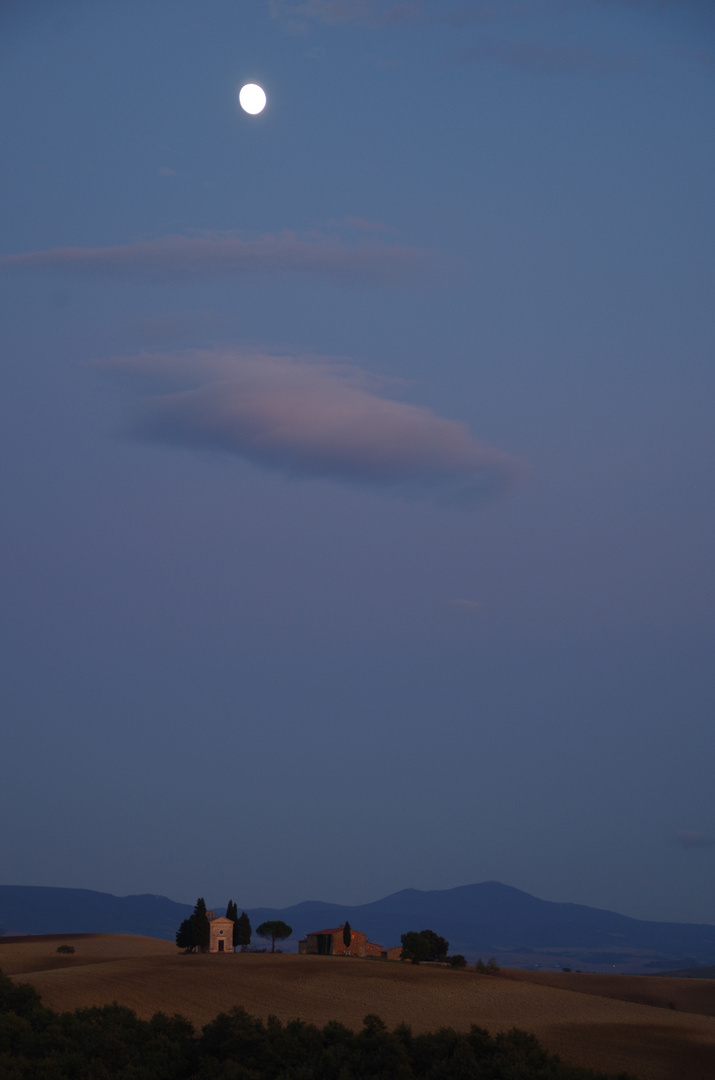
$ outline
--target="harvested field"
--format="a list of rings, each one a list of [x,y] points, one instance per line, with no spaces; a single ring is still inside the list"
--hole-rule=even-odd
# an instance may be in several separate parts
[[[669,976],[618,975],[582,973],[540,972],[504,969],[501,974],[505,978],[587,994],[654,1006],[660,1008],[710,1016],[715,1016],[715,980],[680,978]]]
[[[28,975],[33,972],[44,972],[97,964],[106,965],[114,961],[159,956],[177,956],[176,944],[163,940],[131,935],[71,934],[61,936],[47,935],[19,938],[0,938],[0,969],[6,974],[12,976],[17,974]],[[57,947],[64,944],[74,947],[75,954],[57,954]]]
[[[17,979],[34,984],[48,1006],[60,1010],[118,1001],[147,1019],[156,1011],[184,1014],[198,1027],[236,1004],[264,1019],[271,1013],[285,1021],[297,1017],[322,1025],[333,1018],[357,1029],[368,1012],[378,1013],[391,1028],[404,1020],[417,1032],[448,1026],[464,1031],[474,1023],[495,1032],[516,1026],[535,1033],[547,1048],[575,1064],[611,1072],[626,1070],[648,1080],[711,1080],[715,1075],[715,1017],[632,1000],[633,979],[626,976],[555,976],[559,979],[603,978],[608,996],[573,985],[546,985],[527,973],[505,972],[503,977],[431,967],[344,958],[268,954],[182,955],[168,941],[117,935],[98,935],[81,939],[60,938],[0,944],[0,967]],[[56,946],[65,942],[75,945],[76,954],[64,957],[56,953]],[[624,978],[625,1001],[612,992]]]

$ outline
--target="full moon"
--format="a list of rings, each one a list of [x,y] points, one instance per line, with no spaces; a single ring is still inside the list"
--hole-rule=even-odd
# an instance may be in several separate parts
[[[260,114],[266,105],[266,95],[263,89],[259,85],[250,83],[243,86],[239,93],[239,102],[243,110],[252,115]]]

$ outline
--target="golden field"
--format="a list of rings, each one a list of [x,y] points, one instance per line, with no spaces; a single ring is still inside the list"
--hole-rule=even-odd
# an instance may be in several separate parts
[[[715,1076],[715,980],[504,971],[499,977],[437,967],[345,958],[261,954],[183,955],[168,941],[126,935],[84,935],[0,942],[0,967],[7,975],[35,986],[47,1006],[60,1011],[118,1001],[146,1019],[158,1011],[183,1014],[199,1027],[236,1004],[264,1020],[271,1013],[286,1021],[297,1017],[321,1025],[334,1018],[357,1029],[366,1013],[377,1013],[391,1028],[404,1021],[417,1032],[448,1026],[463,1031],[475,1023],[495,1033],[515,1026],[533,1032],[548,1049],[575,1064],[611,1072],[626,1070],[645,1080],[713,1080]],[[75,955],[63,956],[55,951],[62,942],[75,946]]]

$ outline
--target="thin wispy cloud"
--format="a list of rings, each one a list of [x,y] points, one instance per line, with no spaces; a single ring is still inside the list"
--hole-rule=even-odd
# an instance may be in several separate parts
[[[394,227],[379,221],[372,221],[356,216],[346,217],[346,225],[351,228],[364,232],[373,233],[393,233],[396,231]]]
[[[479,613],[481,608],[479,601],[464,597],[455,597],[449,601],[451,606],[471,615]]]
[[[443,27],[463,31],[471,26],[484,28],[492,24],[513,24],[523,21],[541,22],[542,34],[548,25],[555,26],[565,17],[590,11],[597,15],[607,8],[630,7],[639,9],[643,13],[676,6],[681,0],[471,0],[467,3],[462,0],[271,0],[272,16],[293,31],[307,33],[311,25],[336,27],[352,25],[377,30],[391,28]],[[715,54],[707,48],[685,49],[598,50],[582,45],[546,40],[540,43],[529,40],[502,40],[498,41],[468,43],[451,59],[459,62],[498,61],[510,67],[538,74],[565,75],[587,74],[598,75],[638,69],[647,63],[666,63],[673,60],[715,67]]]
[[[384,395],[382,384],[354,365],[337,360],[304,356],[281,356],[260,352],[220,347],[176,353],[142,353],[133,357],[121,357],[99,365],[134,377],[142,376],[163,387],[163,392],[139,400],[130,432],[143,439],[229,453],[249,461],[294,476],[319,477],[396,488],[479,504],[516,489],[527,479],[531,469],[526,461],[480,442],[464,423],[438,416],[433,410],[392,399]]]
[[[461,50],[456,54],[455,59],[462,62],[498,61],[507,66],[536,74],[567,75],[596,75],[635,69],[651,58],[645,53],[624,53],[609,55],[578,46],[539,44],[531,42],[510,42],[480,41]]]
[[[354,24],[375,28],[393,26],[410,27],[439,24],[462,26],[470,23],[491,21],[498,18],[510,18],[535,15],[583,6],[579,0],[485,0],[472,0],[468,4],[461,0],[271,0],[270,9],[274,18],[285,20],[292,30],[313,23],[335,26]]]
[[[413,281],[428,265],[431,259],[424,250],[413,247],[378,243],[372,237],[368,242],[348,244],[336,235],[317,234],[301,237],[290,230],[253,239],[245,239],[233,232],[205,232],[167,237],[102,248],[67,247],[34,251],[0,256],[0,267],[13,269],[34,268],[55,268],[78,273],[104,274],[108,276],[142,276],[159,279],[171,279],[217,275],[271,273],[308,274],[357,283]]]
[[[276,19],[284,21],[288,28],[295,30],[305,29],[312,23],[336,27],[349,24],[373,28],[390,27],[412,27],[442,25],[462,28],[471,24],[483,24],[495,21],[568,15],[580,12],[627,5],[654,8],[675,4],[679,0],[269,0],[271,14]]]
[[[679,831],[673,837],[673,842],[679,846],[688,849],[702,849],[715,847],[715,834],[692,831]]]
[[[349,23],[356,23],[366,25],[379,25],[396,5],[393,1],[386,5],[383,0],[302,0],[298,3],[293,0],[269,0],[269,9],[273,18],[283,22],[291,31],[305,29],[306,25],[313,21],[333,26]],[[414,0],[407,0],[407,5],[410,9],[416,6]]]
[[[694,49],[671,48],[667,53],[666,57],[676,62],[681,61],[698,64],[707,68],[711,71],[715,70],[715,52],[704,47]]]

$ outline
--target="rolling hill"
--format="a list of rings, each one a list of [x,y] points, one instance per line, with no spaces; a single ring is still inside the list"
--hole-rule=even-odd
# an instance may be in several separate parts
[[[334,957],[257,954],[185,955],[165,940],[119,935],[87,935],[70,938],[76,952],[68,955],[56,951],[68,938],[30,938],[17,942],[0,938],[0,965],[15,981],[32,983],[46,1006],[60,1011],[119,1003],[147,1020],[159,1010],[169,1016],[179,1012],[198,1028],[237,1005],[265,1021],[273,1014],[285,1023],[296,1018],[320,1025],[336,1020],[358,1032],[367,1013],[377,1013],[391,1029],[405,1021],[417,1034],[447,1026],[466,1032],[475,1023],[495,1034],[515,1026],[534,1033],[548,1049],[574,1065],[616,1073],[624,1070],[645,1080],[710,1080],[715,1076],[715,983],[697,980],[617,975],[589,975],[511,971],[481,976],[472,968],[460,972],[441,966]]]
[[[540,968],[570,966],[596,971],[652,972],[703,967],[715,964],[715,926],[644,921],[588,906],[540,900],[520,890],[494,881],[443,890],[422,891],[408,888],[366,905],[348,906],[308,901],[283,909],[247,909],[254,928],[266,919],[283,919],[293,927],[293,950],[297,939],[309,932],[348,921],[383,945],[398,944],[404,931],[430,927],[450,941],[451,950],[472,958],[495,955],[504,966]],[[125,933],[172,939],[178,926],[193,908],[161,896],[145,895],[121,897],[85,890],[0,885],[0,934],[83,933]]]

